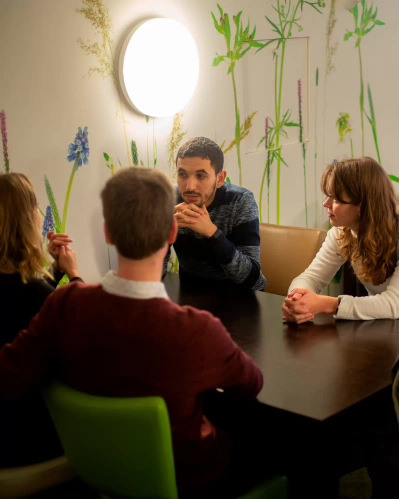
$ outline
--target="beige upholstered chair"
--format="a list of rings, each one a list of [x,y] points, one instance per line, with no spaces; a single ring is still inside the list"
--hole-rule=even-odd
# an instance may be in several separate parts
[[[271,293],[286,296],[291,281],[305,270],[310,264],[320,248],[326,236],[327,231],[318,229],[281,226],[262,223],[260,227],[261,251],[260,259],[263,273],[268,281],[268,285],[265,291]]]
[[[26,497],[56,486],[71,480],[76,476],[76,472],[69,466],[66,456],[64,456],[34,465],[5,469],[0,469],[0,499],[14,499]]]

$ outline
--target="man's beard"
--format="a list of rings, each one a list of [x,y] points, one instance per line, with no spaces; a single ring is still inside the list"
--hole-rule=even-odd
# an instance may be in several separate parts
[[[202,208],[210,199],[213,200],[215,194],[217,189],[217,181],[215,181],[214,187],[210,195],[206,197],[206,198],[204,201],[201,194],[194,192],[190,192],[190,191],[183,194],[186,196],[190,194],[194,195],[199,196],[199,203],[193,203],[200,208]]]

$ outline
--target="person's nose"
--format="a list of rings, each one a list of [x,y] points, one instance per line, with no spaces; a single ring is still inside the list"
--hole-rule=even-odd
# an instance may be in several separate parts
[[[186,185],[186,191],[195,191],[196,189],[196,181],[195,177],[191,176],[187,178]]]
[[[326,208],[330,208],[332,204],[332,202],[331,197],[327,197],[323,204],[324,207]]]

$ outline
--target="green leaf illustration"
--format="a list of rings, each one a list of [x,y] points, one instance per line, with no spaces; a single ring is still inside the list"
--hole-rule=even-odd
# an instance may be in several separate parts
[[[231,39],[231,33],[229,17],[227,13],[224,16],[224,22],[225,36],[227,43],[228,51],[230,51]]]
[[[138,151],[136,142],[132,140],[131,143],[131,149],[133,165],[136,166],[139,164]]]
[[[218,57],[214,58],[212,66],[215,67],[219,65],[219,64],[225,60],[225,56],[216,56]]]
[[[216,19],[215,15],[212,12],[211,14],[214,21],[214,25],[217,31],[221,34],[223,34],[223,30],[220,26],[217,20]]]
[[[274,31],[278,34],[279,34],[281,38],[284,38],[284,36],[282,32],[279,29],[276,24],[272,21],[266,16],[265,16],[267,20],[272,26],[275,29],[271,30]]]

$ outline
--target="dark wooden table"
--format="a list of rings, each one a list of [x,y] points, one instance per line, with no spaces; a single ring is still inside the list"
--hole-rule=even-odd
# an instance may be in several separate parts
[[[300,326],[283,322],[281,309],[284,297],[261,292],[222,291],[213,289],[191,290],[181,287],[178,275],[168,273],[164,281],[171,300],[182,305],[191,305],[211,312],[220,318],[238,345],[254,359],[264,374],[264,386],[258,398],[260,402],[279,409],[320,421],[333,417],[378,393],[391,384],[391,370],[399,351],[399,320],[353,321],[334,321],[331,316],[317,316],[315,322]]]

